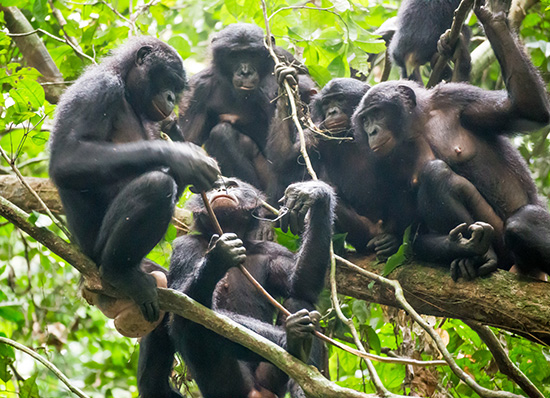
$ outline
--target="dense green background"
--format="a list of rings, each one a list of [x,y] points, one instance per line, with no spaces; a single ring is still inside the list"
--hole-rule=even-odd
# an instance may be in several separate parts
[[[122,337],[114,330],[112,322],[77,296],[79,274],[70,266],[0,217],[0,334],[33,348],[58,366],[72,381],[92,397],[137,398],[136,377],[138,346],[136,340]],[[98,60],[134,32],[157,36],[174,46],[184,59],[190,75],[200,70],[208,58],[207,46],[209,34],[232,22],[251,22],[265,27],[260,0],[194,1],[154,1],[141,11],[142,3],[88,1],[2,0],[2,7],[15,6],[21,9],[32,25],[61,38],[67,35],[75,39],[86,55]],[[350,77],[350,70],[374,84],[380,73],[379,66],[369,63],[369,55],[383,52],[385,44],[372,33],[387,19],[396,14],[400,1],[318,1],[314,3],[274,0],[267,3],[269,15],[280,9],[270,20],[271,30],[278,44],[290,50],[303,60],[320,87],[333,77]],[[4,26],[3,15],[0,11],[0,144],[26,176],[47,177],[47,141],[56,105],[47,103],[36,71],[28,68]],[[418,358],[436,358],[437,351],[424,332],[399,311],[345,298],[344,312],[354,318],[364,339],[375,354],[387,347]],[[475,333],[459,321],[430,318],[463,368],[485,387],[521,393],[519,389],[497,370],[490,353]],[[0,344],[0,397],[63,397],[72,395],[53,374],[24,354]],[[464,397],[477,396],[445,368],[415,369],[414,376],[401,365],[375,364],[385,386],[395,393],[410,393],[411,386],[422,395]],[[549,0],[531,7],[519,31],[536,66],[540,68],[546,82],[550,81],[550,23]],[[500,331],[499,337],[509,350],[512,359],[546,395],[550,395],[550,350]],[[543,195],[550,193],[550,159],[546,129],[515,141],[529,164]],[[357,358],[331,348],[330,366],[331,378],[341,385],[368,392],[374,392],[364,365]],[[40,32],[41,38],[66,81],[74,81],[91,61],[77,55],[70,46]],[[326,325],[334,335],[349,340],[349,334],[334,318],[327,295],[320,304],[326,315]],[[499,67],[494,63],[473,83],[488,88],[499,87]],[[163,265],[167,264],[175,230],[171,228],[164,242],[151,254],[151,258]],[[473,50],[482,38],[474,16],[469,22],[474,28]],[[52,6],[61,12],[66,22],[63,30],[52,12]],[[181,377],[177,380],[196,392],[194,385]],[[2,159],[0,173],[9,173],[8,164]],[[283,9],[297,5],[305,7],[300,9]],[[390,78],[398,78],[395,70]]]

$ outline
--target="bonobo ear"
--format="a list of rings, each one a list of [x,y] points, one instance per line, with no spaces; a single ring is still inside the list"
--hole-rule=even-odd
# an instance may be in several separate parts
[[[150,46],[143,46],[137,51],[136,56],[136,61],[135,59],[136,65],[141,65],[144,63],[145,57],[153,51],[153,48]]]
[[[416,99],[416,95],[414,91],[411,87],[404,85],[398,85],[397,90],[403,99],[405,103],[406,106],[410,109],[414,108],[417,104]]]

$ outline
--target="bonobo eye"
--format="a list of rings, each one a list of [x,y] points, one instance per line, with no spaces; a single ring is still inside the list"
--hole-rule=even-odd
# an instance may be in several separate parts
[[[225,183],[225,187],[228,188],[233,188],[238,187],[238,183],[234,180],[226,180]]]

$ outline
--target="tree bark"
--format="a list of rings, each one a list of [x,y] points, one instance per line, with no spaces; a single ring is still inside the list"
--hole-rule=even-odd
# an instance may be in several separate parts
[[[415,262],[398,267],[388,276],[401,282],[407,299],[417,312],[422,314],[461,319],[468,319],[507,330],[542,344],[550,344],[550,283],[503,271],[498,271],[487,277],[474,280],[453,282],[447,268],[426,264],[420,264]],[[377,303],[399,307],[392,290],[376,285],[369,289],[370,280],[345,266],[338,264],[337,280],[339,293]],[[26,211],[42,211],[36,201],[14,176],[0,176],[0,195]],[[53,212],[63,212],[54,186],[49,180],[38,178],[25,178],[43,199]],[[349,258],[357,265],[374,272],[381,273],[384,264],[377,264],[371,256]],[[89,275],[89,268],[82,269],[65,255],[57,253],[82,271]],[[34,234],[43,232],[43,228],[38,230],[25,231],[39,240]],[[6,216],[0,207],[0,215]]]
[[[550,283],[500,270],[486,277],[473,280],[453,282],[447,269],[439,266],[414,262],[402,266],[393,271],[388,277],[399,281],[404,291],[407,301],[421,314],[477,321],[484,324],[508,330],[538,343],[550,345]],[[349,269],[346,265],[338,264],[337,280],[339,293],[364,300],[400,308],[391,290],[375,285],[369,289],[370,280]],[[352,262],[370,271],[380,273],[384,264],[376,264],[372,256],[349,258]]]
[[[40,38],[36,33],[25,36],[12,37],[28,65],[38,70],[43,76],[42,81],[49,83],[56,83],[53,85],[46,85],[44,88],[47,100],[51,103],[56,104],[61,94],[65,89],[64,81],[63,77]],[[23,14],[17,7],[4,7],[0,6],[0,11],[3,11],[7,27],[10,33],[17,34],[32,32],[34,29],[30,23]]]

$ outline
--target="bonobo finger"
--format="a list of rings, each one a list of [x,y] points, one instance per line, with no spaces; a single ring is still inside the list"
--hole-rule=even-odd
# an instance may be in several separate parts
[[[460,276],[460,272],[459,268],[458,263],[459,260],[456,259],[451,262],[450,271],[451,277],[454,282],[457,282]]]
[[[492,273],[497,270],[498,266],[497,261],[496,261],[492,259],[488,261],[485,264],[478,268],[477,272],[478,276],[483,276],[488,275]]]
[[[451,230],[448,235],[450,240],[453,241],[459,241],[463,236],[462,234],[468,230],[467,223],[464,223],[460,224]]]
[[[140,304],[140,309],[146,321],[150,322],[154,322],[158,320],[160,311],[158,304],[152,302],[148,302],[141,305]]]
[[[464,266],[466,270],[467,274],[467,280],[472,280],[476,278],[478,274],[475,265],[475,261],[472,259],[464,259]]]
[[[290,229],[293,234],[297,235],[299,232],[299,225],[298,216],[296,212],[295,211],[291,211],[289,215],[289,219]]]
[[[284,215],[280,218],[279,223],[281,229],[285,234],[288,230],[288,228],[289,218],[290,216],[288,210],[285,215]]]
[[[321,313],[315,310],[310,312],[310,317],[312,321],[315,325],[318,325],[321,319]]]

